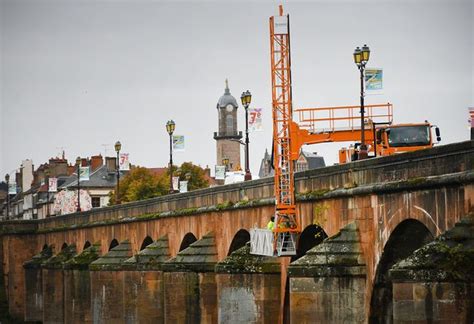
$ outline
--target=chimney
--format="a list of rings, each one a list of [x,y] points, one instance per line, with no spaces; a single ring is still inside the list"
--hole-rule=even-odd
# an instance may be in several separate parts
[[[59,158],[50,158],[49,161],[49,166],[50,176],[53,177],[64,176],[69,174],[68,169],[67,160]]]
[[[103,165],[103,160],[102,155],[98,154],[100,155],[92,156],[90,159],[91,168],[91,172],[95,171]]]
[[[115,172],[116,170],[116,158],[114,157],[106,157],[106,167],[108,172]]]
[[[69,176],[75,173],[77,169],[77,166],[73,165],[68,165],[67,167],[67,171]]]
[[[211,177],[211,171],[209,167],[208,166],[207,164],[204,170],[205,176],[210,179]]]

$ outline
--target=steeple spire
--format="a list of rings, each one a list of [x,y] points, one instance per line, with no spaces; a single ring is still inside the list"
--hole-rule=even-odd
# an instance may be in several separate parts
[[[228,84],[228,80],[226,77],[225,83],[226,85],[225,90],[225,94],[230,94],[230,92]]]

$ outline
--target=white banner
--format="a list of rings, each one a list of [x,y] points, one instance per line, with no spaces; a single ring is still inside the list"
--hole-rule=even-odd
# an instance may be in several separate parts
[[[175,152],[183,152],[185,149],[185,140],[183,135],[174,135],[172,136],[173,150]]]
[[[122,153],[120,154],[119,163],[119,170],[124,171],[128,171],[130,170],[129,153]]]
[[[253,132],[257,131],[261,131],[263,130],[262,123],[262,109],[260,108],[249,108],[249,131]]]
[[[9,182],[8,190],[8,194],[11,195],[16,195],[17,193],[16,183],[14,182]]]
[[[49,178],[48,191],[51,192],[57,192],[57,180],[59,179],[52,177],[54,178]]]
[[[179,184],[180,187],[179,190],[181,193],[189,191],[188,190],[188,181],[180,181]]]
[[[82,181],[88,181],[89,179],[90,173],[90,169],[87,165],[87,167],[80,167],[80,175],[79,180]]]
[[[178,189],[179,191],[179,177],[174,177],[172,178],[173,180],[173,190],[177,191]]]
[[[380,68],[366,68],[365,71],[365,90],[367,95],[374,94],[382,94],[383,90],[383,70]]]
[[[227,167],[223,166],[216,165],[215,168],[215,179],[218,180],[224,180],[225,178],[225,172],[226,168]]]

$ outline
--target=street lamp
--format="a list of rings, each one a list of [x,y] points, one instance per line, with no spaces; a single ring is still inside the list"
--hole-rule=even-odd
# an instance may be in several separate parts
[[[115,201],[117,205],[121,203],[119,195],[120,195],[119,190],[120,171],[119,168],[120,167],[119,160],[119,156],[121,148],[121,144],[118,140],[115,144],[115,150],[117,154],[116,163],[116,179],[117,183],[116,186],[116,190]]]
[[[355,50],[353,54],[354,58],[354,61],[358,68],[360,72],[360,84],[361,88],[360,99],[361,111],[360,109],[361,117],[361,143],[359,151],[359,155],[358,159],[366,159],[368,156],[367,147],[365,143],[365,130],[364,115],[365,111],[364,104],[364,72],[367,61],[368,62],[370,54],[370,50],[368,46],[364,45],[361,50],[358,46]]]
[[[78,197],[77,202],[78,200],[77,209],[76,211],[79,212],[81,211],[80,204],[80,165],[82,161],[80,157],[78,157],[76,158],[77,170],[77,193]]]
[[[248,121],[248,108],[250,104],[251,100],[251,93],[247,90],[247,91],[242,93],[241,98],[242,105],[244,106],[245,110],[246,124],[245,122],[246,131],[245,150],[246,148],[245,155],[245,175],[244,180],[247,181],[252,179],[252,178],[249,167],[249,142]]]
[[[169,168],[170,176],[170,193],[172,193],[174,192],[173,185],[173,175],[172,168],[173,164],[172,157],[172,135],[175,129],[175,123],[173,120],[169,120],[166,124],[166,129],[169,135],[170,156]]]
[[[8,221],[9,217],[9,181],[10,177],[9,174],[7,174],[5,175],[5,179],[7,186],[7,211],[6,218]]]
[[[225,171],[227,172],[228,170],[229,160],[230,159],[226,157],[222,159],[222,162],[225,167]]]
[[[48,217],[50,216],[49,205],[49,193],[50,189],[49,184],[49,177],[50,173],[49,169],[46,169],[45,172],[45,180],[47,187],[47,194],[46,205],[47,209],[46,213],[46,217]]]

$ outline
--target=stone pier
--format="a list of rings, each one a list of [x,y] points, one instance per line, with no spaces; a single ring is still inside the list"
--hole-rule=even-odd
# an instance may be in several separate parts
[[[179,252],[176,257],[163,264],[165,295],[165,322],[174,323],[217,323],[217,292],[216,281],[214,269],[217,261],[217,253],[215,243],[215,238],[213,233],[208,233],[199,240],[193,243],[187,248]]]
[[[364,323],[366,316],[365,311],[366,266],[363,258],[358,229],[354,222],[345,227],[336,235],[327,239],[307,252],[305,256],[290,264],[288,271],[290,279],[290,315],[292,323]]]
[[[124,296],[128,296],[124,302],[124,318],[127,323],[164,323],[164,288],[162,266],[164,262],[170,259],[168,237],[165,235],[146,247],[136,255],[124,262],[122,266],[124,273]]]
[[[410,257],[395,264],[389,272],[393,283],[393,323],[411,323],[415,321],[419,322],[447,324],[458,323],[474,323],[474,212],[432,242],[415,251]]]
[[[129,241],[125,240],[115,247],[111,249],[108,253],[90,264],[91,290],[91,297],[92,319],[94,323],[125,323],[124,312],[124,298],[128,298],[124,294],[124,274],[122,270],[122,265],[125,260],[129,259],[132,255],[131,245]]]
[[[53,253],[53,248],[50,246],[46,246],[40,253],[36,255],[30,260],[24,263],[25,275],[25,321],[30,321],[37,322],[43,320],[43,306],[42,267],[43,263],[52,257]]]
[[[100,257],[100,244],[96,243],[86,249],[81,253],[77,255],[63,264],[64,274],[64,323],[72,323],[77,324],[92,323],[91,304],[91,287],[90,283],[91,279],[89,268],[90,263],[96,260]]]
[[[249,245],[245,246],[235,251],[228,257],[216,265],[218,296],[219,303],[218,308],[219,323],[278,323],[282,317],[280,313],[281,297],[281,266],[278,258],[251,255]]]

